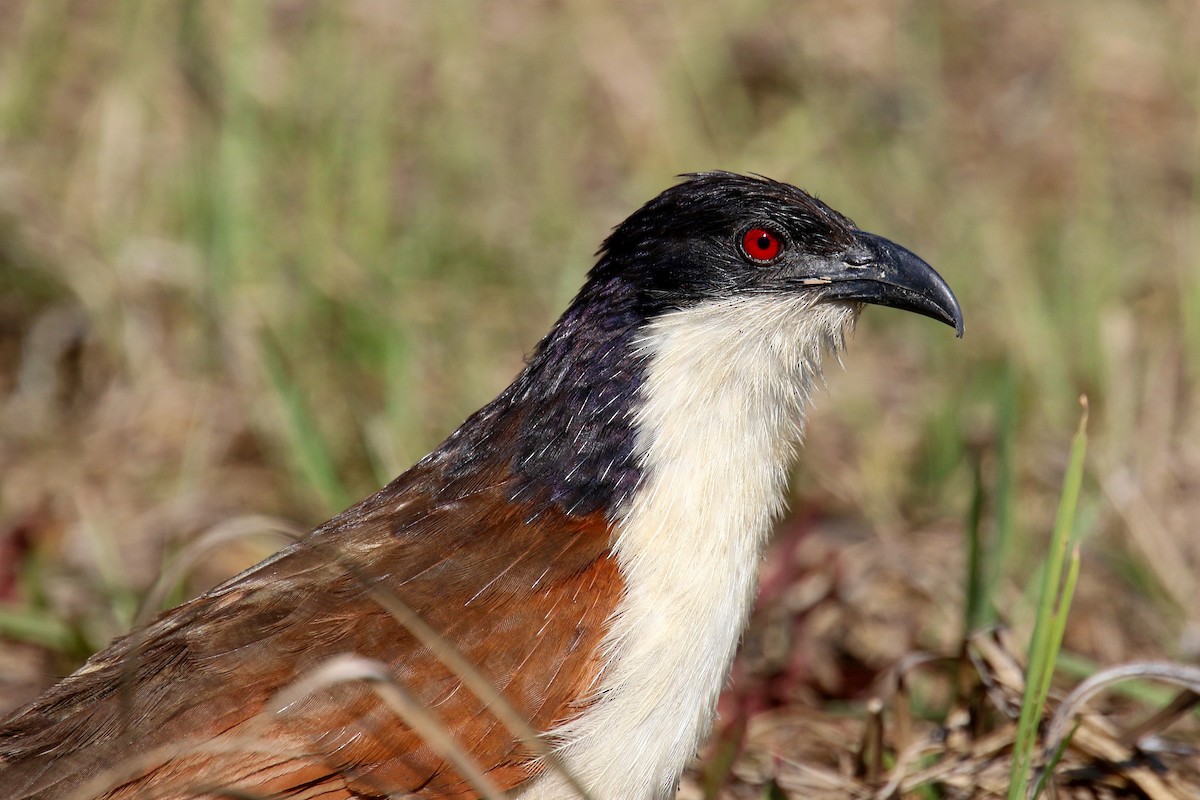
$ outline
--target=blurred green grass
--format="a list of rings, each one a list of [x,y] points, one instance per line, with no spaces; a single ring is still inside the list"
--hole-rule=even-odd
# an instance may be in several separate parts
[[[0,13],[0,529],[23,530],[36,558],[10,602],[83,620],[85,648],[101,644],[133,614],[127,591],[142,592],[183,539],[233,514],[280,513],[313,524],[393,477],[502,387],[577,288],[606,230],[683,172],[715,168],[757,172],[805,186],[870,229],[909,245],[942,271],[963,302],[968,336],[961,343],[927,322],[872,309],[814,414],[793,506],[858,517],[893,546],[909,531],[966,519],[975,485],[966,459],[980,453],[982,535],[1004,534],[1012,591],[995,601],[1009,613],[1046,544],[1079,392],[1091,398],[1092,442],[1081,516],[1092,528],[1076,608],[1114,592],[1136,612],[1067,633],[1067,646],[1106,659],[1147,649],[1195,656],[1200,600],[1185,574],[1200,566],[1197,448],[1200,292],[1197,168],[1200,10],[1184,3],[916,0],[893,4],[761,0],[721,3],[132,2],[9,1]],[[263,553],[252,548],[198,567],[200,585]]]

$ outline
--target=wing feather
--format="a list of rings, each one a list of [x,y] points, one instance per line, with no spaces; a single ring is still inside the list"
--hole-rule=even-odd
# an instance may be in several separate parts
[[[270,560],[113,643],[71,676],[0,726],[0,780],[14,799],[84,798],[205,797],[222,787],[266,797],[330,800],[407,795],[431,798],[476,797],[467,781],[361,681],[324,686],[276,714],[269,711],[272,698],[325,661],[346,652],[384,664],[391,678],[435,716],[496,786],[508,789],[537,774],[537,762],[480,699],[378,603],[376,591],[392,592],[463,655],[540,731],[583,710],[600,669],[597,649],[623,586],[609,551],[610,527],[603,515],[572,516],[551,505],[513,504],[505,498],[503,476],[481,476],[446,490],[433,466],[418,466],[379,493]]]

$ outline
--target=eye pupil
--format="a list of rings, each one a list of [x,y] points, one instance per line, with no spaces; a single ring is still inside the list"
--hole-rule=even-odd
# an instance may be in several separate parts
[[[771,232],[763,228],[752,228],[743,235],[741,245],[744,253],[749,259],[759,262],[767,262],[776,258],[780,251],[781,245],[779,237]]]

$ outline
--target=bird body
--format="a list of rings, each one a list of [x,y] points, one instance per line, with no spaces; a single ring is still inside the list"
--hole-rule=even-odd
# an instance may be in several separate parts
[[[0,725],[0,783],[18,800],[219,797],[340,798],[465,798],[482,796],[482,780],[520,800],[569,799],[581,785],[597,800],[660,800],[672,795],[683,768],[706,734],[751,606],[764,542],[784,503],[787,473],[800,442],[808,394],[819,379],[822,352],[839,352],[864,302],[898,306],[962,327],[957,301],[934,271],[909,252],[855,228],[849,220],[796,188],[765,179],[707,172],[669,189],[615,229],[583,288],[512,384],[408,472],[277,555],[117,641],[43,696]],[[461,656],[551,746],[552,757],[532,751],[486,691],[476,691],[430,636]],[[304,688],[304,680],[346,653],[380,672]],[[447,751],[418,721],[426,716],[456,744]],[[394,688],[394,703],[374,683]]]

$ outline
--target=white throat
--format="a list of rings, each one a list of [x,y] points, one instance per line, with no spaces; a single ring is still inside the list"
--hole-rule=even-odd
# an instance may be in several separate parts
[[[762,550],[773,521],[783,509],[788,469],[801,439],[807,398],[819,378],[822,351],[839,351],[860,307],[854,304],[810,303],[800,297],[762,296],[736,297],[666,314],[650,324],[640,343],[647,357],[641,405],[635,416],[644,481],[618,520],[614,549],[627,586],[605,641],[610,665],[599,677],[592,706],[582,715],[552,732],[565,763],[598,800],[659,800],[673,795],[679,775],[711,728],[715,707],[753,602]],[[518,796],[525,800],[574,797],[563,781],[549,772]]]

